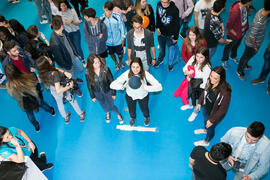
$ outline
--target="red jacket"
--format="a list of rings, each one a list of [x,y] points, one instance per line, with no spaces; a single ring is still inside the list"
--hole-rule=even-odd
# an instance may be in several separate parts
[[[244,27],[242,26],[241,17],[241,12],[239,3],[241,2],[237,1],[235,2],[234,2],[230,8],[230,15],[226,25],[227,31],[227,35],[233,39],[236,40],[240,40],[244,35],[249,28],[248,19],[248,14],[247,17],[247,22]],[[236,32],[236,36],[231,33],[230,30],[232,29]],[[243,33],[242,31],[243,27],[245,29]]]
[[[205,39],[201,39],[200,43],[195,45],[195,47],[192,47],[192,51],[190,53],[188,50],[186,44],[186,38],[185,38],[182,45],[181,55],[185,63],[187,63],[190,58],[194,55],[195,55],[196,52],[198,48],[202,46],[205,47],[206,47],[206,43]]]

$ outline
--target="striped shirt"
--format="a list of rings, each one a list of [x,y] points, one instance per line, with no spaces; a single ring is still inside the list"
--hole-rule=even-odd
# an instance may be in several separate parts
[[[263,16],[262,13],[262,9],[261,8],[256,14],[254,18],[251,26],[249,31],[246,36],[244,42],[245,40],[245,44],[250,47],[254,47],[253,46],[251,42],[250,38],[255,38],[256,40],[256,44],[258,48],[259,48],[262,43],[263,42],[266,29],[267,21],[267,17]]]

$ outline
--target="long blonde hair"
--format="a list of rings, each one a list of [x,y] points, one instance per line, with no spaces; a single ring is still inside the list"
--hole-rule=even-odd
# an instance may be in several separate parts
[[[142,10],[141,4],[141,0],[136,0],[134,6],[134,8],[136,12],[139,16],[149,16],[151,12],[150,11],[149,6],[147,3],[146,6],[144,13]]]
[[[7,64],[5,67],[5,72],[8,80],[7,85],[7,89],[9,94],[12,96],[14,92],[20,95],[21,96],[26,96],[25,92],[33,96],[38,97],[38,93],[36,88],[38,83],[38,81],[34,74],[29,74],[22,72],[21,72],[12,64]]]

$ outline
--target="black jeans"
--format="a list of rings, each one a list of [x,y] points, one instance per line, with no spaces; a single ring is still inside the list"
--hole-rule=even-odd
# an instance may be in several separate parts
[[[237,56],[237,50],[240,44],[241,44],[242,38],[238,40],[235,40],[231,38],[231,37],[227,35],[227,38],[232,40],[232,42],[226,45],[224,49],[223,54],[222,61],[228,61],[229,57],[229,53],[231,52],[231,58],[236,58]]]
[[[264,55],[264,63],[261,73],[259,77],[259,79],[265,80],[267,77],[270,71],[270,51],[266,48]],[[270,85],[270,78],[269,76],[268,84]]]
[[[148,106],[149,98],[149,94],[145,97],[142,99],[133,100],[131,97],[126,94],[127,95],[125,95],[129,111],[130,117],[135,119],[136,117],[136,104],[138,100],[140,108],[143,113],[144,117],[149,117],[149,110]]]
[[[85,8],[86,7],[87,7],[86,1],[84,0],[70,0],[70,2],[73,6],[79,18],[80,16],[81,18],[80,12],[82,12]],[[79,3],[81,7],[80,9],[82,10],[79,10]]]
[[[206,136],[205,141],[210,142],[210,140],[214,137],[215,133],[215,130],[216,124],[211,124],[213,125],[208,128],[205,127],[205,130],[206,128],[207,132]],[[208,122],[210,115],[209,112],[208,114],[205,108],[203,106],[203,109],[204,123],[206,127],[207,120]]]
[[[43,159],[40,158],[38,153],[38,149],[35,143],[33,142],[35,146],[34,154],[33,151],[30,156],[31,159],[35,164],[41,171],[45,169],[46,169],[47,165],[47,162]]]
[[[242,73],[243,73],[244,69],[247,65],[248,61],[257,53],[255,49],[252,47],[248,47],[250,46],[245,45],[245,50],[240,60],[238,67],[237,72]]]

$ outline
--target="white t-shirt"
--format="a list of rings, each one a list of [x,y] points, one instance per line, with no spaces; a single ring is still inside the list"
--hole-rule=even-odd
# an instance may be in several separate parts
[[[141,51],[136,51],[135,49],[136,57],[139,57],[141,60],[142,61],[144,70],[147,70],[148,72],[149,68],[147,61],[147,57],[146,52],[145,50]],[[141,34],[140,35],[134,32],[134,45],[138,47],[145,47],[145,42],[142,41],[142,40],[144,37],[144,32]]]
[[[199,29],[204,29],[204,24],[206,15],[208,10],[212,9],[213,5],[215,1],[216,0],[210,0],[212,1],[208,3],[207,4],[205,0],[200,0],[196,3],[194,11],[197,12],[198,12],[198,23]]]
[[[201,67],[199,65],[195,64],[194,68],[195,70],[195,74],[194,78],[196,78],[200,79],[200,77],[203,81],[203,82],[200,86],[200,88],[205,89],[205,87],[206,85],[211,72],[211,69],[209,65],[205,65],[203,69],[201,70],[203,70],[202,72],[199,68]],[[187,70],[188,70],[188,66],[193,64],[192,63],[194,62],[195,58],[195,56],[192,56],[186,64],[183,69],[183,72]]]

